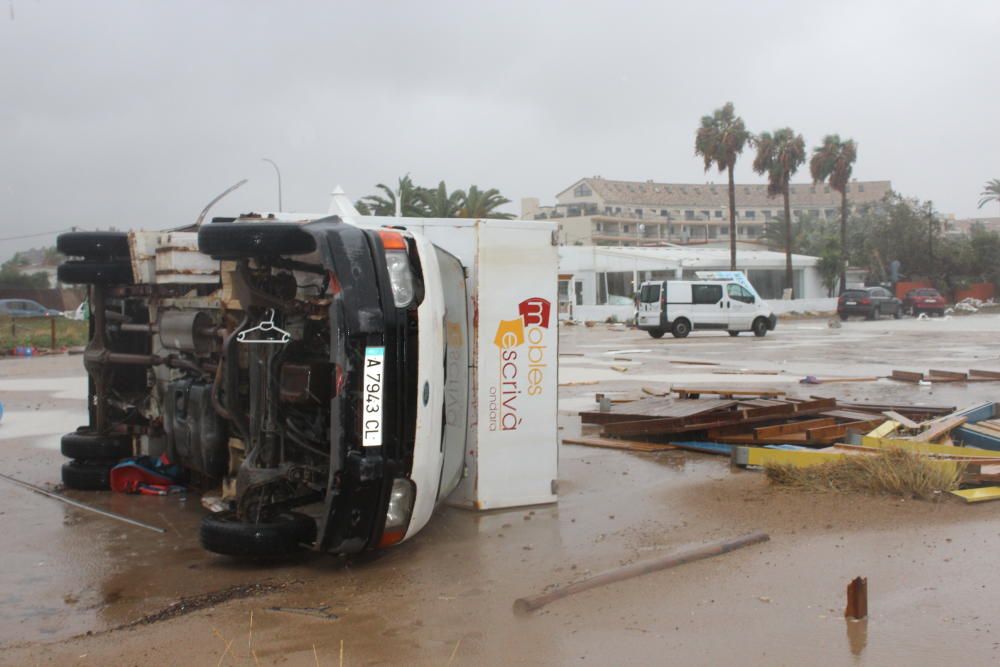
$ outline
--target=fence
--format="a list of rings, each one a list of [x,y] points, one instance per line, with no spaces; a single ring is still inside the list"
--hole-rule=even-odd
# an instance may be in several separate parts
[[[0,353],[9,353],[17,347],[27,347],[56,349],[66,347],[85,345],[88,338],[88,321],[78,321],[60,317],[38,317],[22,318],[0,317]]]

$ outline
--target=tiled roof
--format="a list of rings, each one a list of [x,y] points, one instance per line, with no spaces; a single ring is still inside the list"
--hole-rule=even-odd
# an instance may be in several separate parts
[[[728,206],[728,188],[726,184],[688,184],[609,180],[601,178],[586,178],[576,183],[585,182],[607,205],[638,205],[670,207],[698,207],[715,208]],[[790,201],[794,207],[836,207],[840,205],[840,194],[823,184],[793,183],[790,187]],[[766,184],[736,184],[736,207],[769,207],[781,202],[781,197],[768,197]],[[867,181],[849,183],[848,200],[854,204],[879,201],[891,190],[891,181]]]

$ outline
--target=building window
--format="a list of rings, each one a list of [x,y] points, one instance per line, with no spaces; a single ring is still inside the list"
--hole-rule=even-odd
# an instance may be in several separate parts
[[[642,217],[643,213],[643,209],[641,208],[638,208],[634,209],[635,214],[639,217]]]
[[[722,212],[721,210],[717,210],[714,212],[715,218],[720,219],[722,218]]]
[[[670,218],[670,216],[669,211],[663,209],[660,211],[660,215],[665,218]]]
[[[684,212],[684,216],[685,220],[694,220],[695,218],[695,214],[694,210],[685,210]]]
[[[858,192],[864,192],[864,185],[862,184],[858,184],[857,186]]]
[[[719,231],[720,235],[724,236],[728,236],[729,232],[729,230],[728,226],[720,226]]]
[[[622,229],[623,233],[627,233],[631,232],[631,225],[627,224],[623,224]]]
[[[603,223],[599,222],[595,222],[594,225],[594,231],[597,232],[603,232]]]
[[[711,218],[711,212],[707,210],[704,210],[700,211],[702,218],[702,219],[707,220]]]
[[[756,218],[756,212],[752,210],[748,210],[743,212],[743,217],[748,220],[755,220]]]
[[[611,214],[612,212],[612,207],[608,206],[606,206],[604,210],[605,214]]]
[[[585,196],[589,196],[593,193],[589,186],[585,183],[582,183],[574,189],[574,196],[582,197]]]
[[[836,210],[834,209],[826,209],[825,211],[825,215],[827,219],[832,219],[834,218],[836,214]]]

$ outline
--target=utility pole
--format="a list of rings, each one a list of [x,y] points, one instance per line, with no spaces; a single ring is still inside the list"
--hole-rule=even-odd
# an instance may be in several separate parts
[[[277,164],[272,160],[268,158],[262,158],[262,160],[271,164],[274,168],[276,172],[277,177],[278,199],[278,210],[280,213],[283,209],[282,200],[282,190],[281,175],[280,170]]]
[[[928,242],[929,264],[930,269],[933,273],[934,267],[933,242],[934,230],[934,219],[932,202],[928,202],[927,214],[928,218]]]

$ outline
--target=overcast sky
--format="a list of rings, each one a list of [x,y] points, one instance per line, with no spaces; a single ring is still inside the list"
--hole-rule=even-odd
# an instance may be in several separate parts
[[[730,99],[753,132],[791,126],[813,146],[832,131],[859,143],[857,179],[888,179],[903,194],[932,200],[941,211],[961,216],[1000,215],[996,205],[979,213],[976,206],[984,181],[999,177],[1000,2],[739,1],[689,2],[278,2],[5,0],[0,17],[0,239],[69,227],[164,228],[193,221],[206,202],[240,178],[250,182],[213,209],[215,216],[277,207],[275,173],[262,157],[273,158],[283,170],[285,210],[325,212],[331,188],[339,182],[354,199],[409,172],[418,184],[496,187],[518,207],[521,196],[539,196],[544,204],[581,176],[688,182],[722,181],[693,155],[693,136],[700,117]],[[0,241],[0,261],[15,250],[53,242],[45,238]],[[748,153],[738,166],[737,180],[757,183]]]

